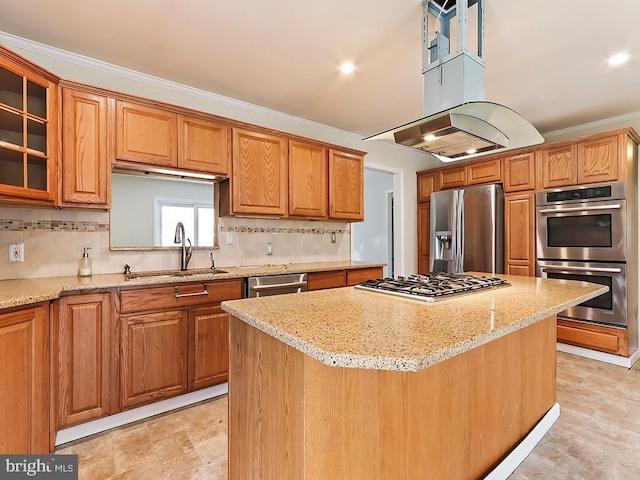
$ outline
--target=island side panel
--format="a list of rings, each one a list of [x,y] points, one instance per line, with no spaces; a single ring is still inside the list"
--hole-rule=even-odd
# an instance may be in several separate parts
[[[329,478],[369,479],[424,478],[464,479],[479,478],[489,471],[520,441],[555,402],[555,348],[554,319],[545,320],[418,372],[383,371],[330,367],[307,356],[236,319],[231,320],[231,367],[229,385],[229,480],[268,478],[324,479]],[[271,401],[283,402],[283,406],[269,405]]]
[[[228,447],[229,479],[238,480],[278,479],[285,480],[299,480],[303,478],[303,417],[302,402],[304,374],[302,370],[304,354],[259,331],[230,315],[230,343]]]

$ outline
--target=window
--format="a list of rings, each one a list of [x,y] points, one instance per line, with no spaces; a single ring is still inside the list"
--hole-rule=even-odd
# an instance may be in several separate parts
[[[185,238],[191,240],[193,246],[209,246],[213,245],[214,225],[214,211],[213,204],[196,203],[185,199],[175,198],[154,197],[154,244],[161,246],[174,246],[175,233],[178,222],[182,222],[185,230]]]

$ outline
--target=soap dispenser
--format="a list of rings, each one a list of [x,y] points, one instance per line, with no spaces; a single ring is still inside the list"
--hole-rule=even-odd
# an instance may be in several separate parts
[[[84,247],[84,252],[79,262],[78,276],[83,277],[92,276],[92,260],[89,256],[88,250],[92,247]]]

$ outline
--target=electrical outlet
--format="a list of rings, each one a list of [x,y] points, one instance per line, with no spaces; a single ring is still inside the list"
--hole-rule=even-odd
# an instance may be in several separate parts
[[[330,242],[332,243],[336,243],[336,234],[335,232],[331,232],[330,237]]]
[[[273,245],[271,242],[267,242],[266,247],[266,255],[273,255]]]
[[[9,243],[9,263],[24,263],[24,243]]]
[[[232,245],[233,243],[233,233],[228,231],[227,233],[226,231],[226,245]]]

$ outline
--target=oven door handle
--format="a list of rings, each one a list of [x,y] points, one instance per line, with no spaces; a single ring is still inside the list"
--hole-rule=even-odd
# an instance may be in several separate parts
[[[593,268],[587,267],[579,267],[565,266],[551,267],[545,266],[547,267],[542,267],[542,272],[555,271],[582,271],[595,272],[616,273],[620,273],[623,271],[619,268],[594,267]]]
[[[603,205],[580,207],[576,207],[553,209],[542,209],[538,210],[539,213],[544,214],[557,213],[572,212],[585,211],[608,210],[621,209],[621,204],[612,204],[610,205]]]

